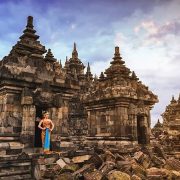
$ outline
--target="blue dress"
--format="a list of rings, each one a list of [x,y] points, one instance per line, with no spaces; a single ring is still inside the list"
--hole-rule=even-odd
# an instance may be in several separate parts
[[[45,138],[44,145],[44,149],[45,151],[49,151],[50,149],[50,132],[49,128],[46,128],[45,133]]]

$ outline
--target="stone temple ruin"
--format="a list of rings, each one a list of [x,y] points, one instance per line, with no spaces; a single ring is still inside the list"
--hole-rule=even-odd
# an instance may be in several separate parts
[[[136,141],[142,144],[149,143],[150,127],[150,110],[154,104],[158,101],[156,96],[144,85],[138,80],[137,76],[126,67],[120,55],[119,47],[115,47],[115,53],[110,67],[102,73],[99,78],[93,78],[89,64],[88,65],[86,73],[84,73],[85,66],[78,57],[78,54],[75,43],[73,50],[71,59],[67,59],[63,68],[61,62],[55,59],[50,49],[46,52],[45,48],[38,40],[39,36],[35,34],[36,32],[33,27],[33,17],[28,17],[27,25],[17,44],[13,47],[8,56],[5,56],[0,62],[0,83],[1,87],[0,92],[0,136],[15,136],[20,138],[20,141],[28,147],[36,147],[40,146],[40,131],[37,127],[38,123],[36,120],[41,117],[42,110],[48,110],[50,114],[50,118],[55,122],[55,128],[52,137],[53,145],[57,145],[56,141],[58,137],[66,137],[76,135],[88,135],[91,142],[91,138],[98,140],[98,137],[107,139],[116,138],[116,140],[124,140]]]
[[[73,49],[71,58],[66,58],[64,67],[53,55],[50,49],[46,50],[44,46],[40,42],[33,25],[33,16],[28,16],[26,28],[16,44],[12,48],[9,54],[0,61],[0,178],[25,179],[46,179],[45,177],[58,175],[58,173],[73,177],[81,176],[85,179],[92,179],[92,172],[95,180],[100,180],[106,176],[112,176],[107,174],[116,167],[113,163],[118,162],[128,166],[128,163],[143,162],[141,158],[150,158],[147,163],[142,165],[149,169],[153,165],[163,166],[166,157],[162,160],[149,154],[147,155],[142,151],[134,155],[134,159],[127,159],[133,153],[141,146],[145,147],[150,144],[151,131],[150,127],[151,123],[150,111],[154,104],[158,102],[158,98],[139,80],[134,71],[131,72],[126,66],[120,54],[119,47],[115,47],[115,52],[110,65],[98,78],[93,76],[91,72],[89,62],[85,73],[85,66],[79,58],[77,48],[75,42]],[[48,155],[41,154],[41,130],[37,127],[43,110],[48,110],[55,126],[51,136],[52,153]],[[168,118],[173,117],[164,112],[165,122],[170,122]],[[142,179],[147,177],[146,173],[143,169]],[[179,107],[178,103],[173,100],[173,106]],[[131,171],[127,171],[128,176],[133,176]],[[87,165],[83,166],[84,161]],[[125,155],[128,151],[129,155]]]
[[[162,115],[163,119],[163,128],[165,131],[173,133],[178,135],[179,134],[180,136],[180,94],[178,100],[175,100],[174,96],[173,96],[171,101],[169,105],[167,106],[166,107],[165,111]]]
[[[159,119],[158,121],[152,130],[152,133],[156,136],[154,137],[158,138],[169,152],[175,154],[178,158],[180,155],[180,95],[179,97],[176,101],[173,95],[169,105],[167,105],[164,113],[162,113],[163,123],[160,123]]]

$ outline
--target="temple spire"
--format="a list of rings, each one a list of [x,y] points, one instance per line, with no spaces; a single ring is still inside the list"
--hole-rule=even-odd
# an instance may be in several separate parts
[[[62,68],[62,65],[61,58],[59,62],[59,63]]]
[[[115,50],[114,57],[120,57],[119,47],[117,46],[116,45]]]
[[[74,49],[72,50],[76,51],[76,43],[74,41]]]
[[[108,78],[112,78],[116,76],[129,77],[130,71],[125,65],[125,63],[122,59],[121,54],[120,56],[120,51],[118,46],[115,47],[114,57],[111,59],[114,59],[110,62],[111,66],[107,69],[105,70],[105,74],[106,74]]]
[[[46,57],[51,58],[53,58],[54,57],[51,51],[51,49],[48,49],[48,51],[46,55]]]
[[[33,17],[32,16],[28,16],[27,19],[27,23],[26,28],[31,28],[32,30],[34,26],[33,25]]]
[[[45,59],[46,61],[55,62],[56,60],[53,55],[50,48],[49,50],[48,48],[48,51],[45,57]]]
[[[105,77],[103,72],[102,71],[99,77],[100,80],[103,80]]]
[[[139,79],[135,73],[136,72],[132,71],[132,75],[131,76],[133,80],[139,80]]]
[[[91,72],[89,63],[88,61],[87,71],[86,72],[86,76],[88,80],[93,80],[93,76]]]
[[[73,47],[72,57],[73,59],[77,59],[78,58],[78,54],[77,49],[75,41]]]
[[[171,103],[175,103],[176,101],[174,97],[174,96],[173,94],[171,101]]]
[[[32,16],[28,16],[27,19],[27,24],[25,30],[22,32],[24,33],[20,38],[20,39],[24,39],[28,38],[34,41],[35,41],[40,37],[34,33],[36,33],[36,30],[33,29],[34,25],[33,27],[33,17]]]
[[[88,61],[87,72],[91,72],[89,63]]]
[[[40,36],[36,35],[36,30],[34,29],[33,22],[33,18],[32,16],[28,16],[27,19],[27,23],[22,35],[19,38],[21,39],[17,43],[13,48],[11,51],[11,53],[15,52],[19,54],[24,56],[25,55],[32,56],[38,58],[44,58],[43,55],[46,51],[45,46],[42,45],[38,39],[40,38],[38,37]]]
[[[115,48],[114,58],[113,56],[114,61],[111,62],[111,64],[123,64],[126,62],[122,61],[122,56],[121,58],[119,48],[117,45]]]

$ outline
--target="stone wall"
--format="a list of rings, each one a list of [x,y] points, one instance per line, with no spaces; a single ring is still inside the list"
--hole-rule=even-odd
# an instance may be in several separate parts
[[[4,94],[0,95],[0,133],[3,134],[20,134],[21,130],[22,116],[22,108],[20,102],[20,96],[17,94],[5,93],[7,94]]]
[[[136,106],[132,104],[128,105],[128,103],[124,102],[124,104],[116,105],[109,107],[101,105],[97,105],[100,107],[95,106],[95,105],[90,108],[87,105],[88,116],[87,120],[88,124],[89,135],[92,137],[115,137],[119,139],[126,140],[137,141],[140,143],[147,143],[149,142],[150,130],[150,112],[149,112],[147,107],[142,108],[140,109]]]
[[[35,116],[36,110],[34,105],[23,105],[23,112],[22,125],[21,140],[23,143],[27,143],[28,145],[33,146],[34,142],[35,130]]]
[[[134,119],[127,119],[129,118],[128,114],[128,110],[127,107],[122,106],[119,106],[115,107],[98,109],[92,109],[88,111],[88,123],[90,135],[92,136],[96,135],[97,136],[114,136],[125,137],[129,137],[129,135],[133,133],[132,130],[132,124]]]

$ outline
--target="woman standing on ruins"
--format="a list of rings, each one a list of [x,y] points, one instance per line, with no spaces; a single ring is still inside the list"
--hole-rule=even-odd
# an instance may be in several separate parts
[[[43,149],[44,147],[44,152],[46,153],[50,151],[50,136],[51,132],[54,128],[54,124],[53,124],[52,120],[49,119],[49,113],[45,111],[43,113],[43,119],[39,122],[38,129],[39,127],[42,131],[41,133],[42,145]]]

